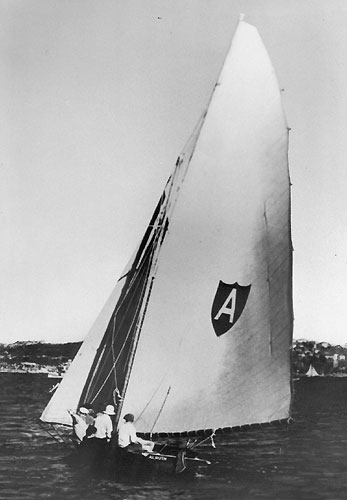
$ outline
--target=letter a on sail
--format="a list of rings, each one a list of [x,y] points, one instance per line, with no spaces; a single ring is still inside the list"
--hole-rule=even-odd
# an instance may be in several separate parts
[[[214,329],[217,336],[220,336],[229,331],[239,318],[242,313],[247,301],[251,286],[252,285],[242,286],[237,283],[229,284],[220,281],[213,302],[211,316]]]

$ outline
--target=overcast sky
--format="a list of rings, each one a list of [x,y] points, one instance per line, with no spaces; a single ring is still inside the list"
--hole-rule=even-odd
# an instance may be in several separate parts
[[[270,55],[280,83],[288,123],[291,128],[289,157],[292,182],[292,225],[294,249],[294,289],[295,337],[347,344],[347,173],[347,3],[343,0],[59,0],[0,0],[0,120],[1,145],[0,212],[2,243],[0,248],[1,276],[0,343],[21,340],[72,341],[83,339],[113,287],[141,236],[178,155],[205,107],[229,46],[241,12],[246,14],[246,20],[257,27]]]

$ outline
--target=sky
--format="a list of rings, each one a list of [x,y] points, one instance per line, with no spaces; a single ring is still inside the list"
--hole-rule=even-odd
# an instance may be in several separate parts
[[[2,243],[0,247],[0,342],[8,343],[20,340],[39,340],[57,342],[82,341],[105,302],[142,235],[177,157],[206,106],[236,28],[240,13],[244,13],[246,21],[256,26],[269,53],[282,89],[283,103],[290,130],[289,162],[292,185],[292,236],[294,248],[294,337],[347,344],[347,178],[346,169],[347,147],[347,3],[343,0],[136,0],[0,0],[0,201],[0,226]]]

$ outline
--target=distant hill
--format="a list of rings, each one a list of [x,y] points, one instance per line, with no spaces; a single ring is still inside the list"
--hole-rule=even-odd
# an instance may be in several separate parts
[[[292,363],[294,371],[299,374],[305,374],[311,365],[312,365],[320,375],[342,374],[346,373],[347,346],[335,345],[325,342],[317,342],[310,340],[298,339],[293,341],[292,348]]]
[[[45,365],[56,366],[66,363],[74,358],[81,345],[81,342],[76,342],[60,344],[46,343],[38,341],[21,341],[11,344],[0,344],[0,364],[17,365],[30,362],[41,366]]]
[[[10,344],[0,344],[0,369],[8,367],[12,370],[22,366],[26,363],[34,363],[39,369],[43,367],[56,367],[67,366],[77,353],[82,343],[83,342],[57,343],[48,343],[37,341],[21,341]],[[294,373],[303,374],[307,371],[310,365],[313,365],[318,373],[322,374],[343,373],[347,373],[347,346],[335,345],[325,342],[320,342],[310,341],[303,339],[293,341],[292,350],[292,361]]]

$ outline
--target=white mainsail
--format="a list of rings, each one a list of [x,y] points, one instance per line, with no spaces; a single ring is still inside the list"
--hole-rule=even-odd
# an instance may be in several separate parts
[[[288,144],[288,129],[283,113],[279,88],[270,60],[256,29],[241,20],[208,108],[176,166],[138,250],[128,267],[127,278],[121,281],[41,417],[46,422],[71,423],[67,410],[74,409],[84,401],[118,403],[118,413],[135,413],[137,430],[147,433],[186,432],[268,422],[288,417],[291,399],[291,379],[290,353],[292,334],[292,301],[291,278],[292,268],[290,228],[290,187],[287,156]]]
[[[168,234],[161,249],[155,281],[136,352],[136,356],[123,406],[123,412],[138,415],[137,428],[144,432],[176,432],[235,426],[265,422],[288,417],[291,398],[290,375],[290,352],[292,332],[290,208],[290,186],[287,161],[288,131],[282,108],[279,87],[269,58],[256,29],[245,22],[240,22],[216,87],[170,222]],[[236,324],[224,335],[217,337],[212,326],[211,309],[219,281],[251,287],[246,305]],[[232,314],[232,300],[223,314]]]

